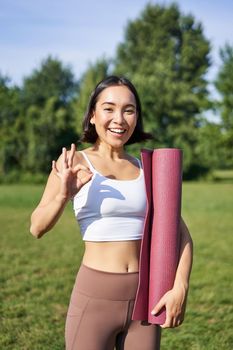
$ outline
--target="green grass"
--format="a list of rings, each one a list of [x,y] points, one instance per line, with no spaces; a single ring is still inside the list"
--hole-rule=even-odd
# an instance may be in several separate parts
[[[66,313],[73,284],[80,263],[83,250],[83,244],[79,236],[79,231],[72,212],[71,206],[68,206],[56,227],[41,239],[37,240],[29,234],[29,221],[30,213],[36,205],[42,192],[42,186],[5,185],[0,187],[0,212],[1,234],[0,249],[1,267],[0,282],[1,286],[0,303],[1,322],[0,327],[0,349],[9,350],[19,349],[28,350],[64,350],[64,329]],[[232,332],[233,318],[232,293],[233,287],[232,265],[233,227],[232,221],[233,203],[233,184],[219,183],[183,183],[182,215],[190,230],[194,241],[194,262],[185,321],[181,327],[174,329],[168,329],[163,331],[161,350],[217,350],[221,349],[228,350],[233,349],[233,336]]]

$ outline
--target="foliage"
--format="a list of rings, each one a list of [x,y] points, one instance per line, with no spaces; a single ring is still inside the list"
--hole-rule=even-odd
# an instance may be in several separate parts
[[[1,84],[0,91],[1,113],[0,111],[1,135],[1,151],[0,176],[4,182],[4,177],[15,168],[24,172],[39,173],[48,173],[51,166],[52,159],[57,158],[61,150],[62,146],[69,146],[71,142],[75,142],[78,136],[74,128],[74,115],[71,106],[71,102],[77,94],[77,83],[74,78],[73,74],[69,67],[64,67],[60,61],[49,57],[42,62],[41,66],[25,79],[21,89],[8,87],[6,78],[0,79]]]
[[[19,156],[21,145],[19,137],[20,126],[20,122],[18,117],[20,112],[20,93],[18,88],[14,86],[10,86],[10,79],[6,77],[0,75],[0,137],[0,173],[2,176],[6,176],[7,172],[14,166],[19,169]]]
[[[25,78],[24,80],[22,93],[23,101],[27,107],[33,105],[35,105],[39,107],[43,107],[48,99],[52,97],[56,97],[59,102],[63,105],[67,105],[76,93],[78,85],[74,78],[71,68],[63,66],[62,62],[50,56],[43,60],[39,68],[34,70],[30,76]]]
[[[41,65],[40,69],[33,72],[31,76],[25,79],[22,91],[22,99],[25,109],[25,114],[24,118],[25,124],[25,132],[27,136],[27,145],[25,153],[23,168],[34,173],[41,172],[48,172],[51,166],[51,160],[56,159],[61,151],[62,146],[68,146],[78,138],[73,127],[74,117],[71,107],[71,101],[77,93],[77,89],[78,85],[69,67],[64,67],[60,61],[48,57]]]
[[[210,44],[204,34],[202,25],[191,15],[186,15],[181,12],[177,4],[159,5],[149,3],[138,17],[128,23],[122,43],[118,45],[115,57],[111,60],[102,58],[90,65],[77,82],[70,67],[65,65],[58,59],[49,56],[43,60],[38,68],[25,78],[21,87],[12,86],[8,78],[0,74],[0,182],[27,181],[31,178],[38,182],[42,174],[47,174],[50,169],[52,159],[57,159],[63,146],[69,147],[71,142],[79,142],[82,131],[82,123],[91,93],[98,82],[108,75],[114,73],[130,78],[138,90],[142,103],[144,128],[154,135],[154,140],[127,146],[127,150],[138,157],[141,148],[178,147],[184,150],[183,178],[188,179],[210,177],[213,168],[233,168],[233,55],[233,47],[226,45],[220,51],[222,62],[215,83],[221,98],[212,104],[208,95],[206,73],[210,65]],[[215,108],[220,115],[222,121],[218,124],[209,121],[205,116],[206,111]],[[82,149],[88,144],[81,144]],[[20,171],[21,175],[15,176]]]
[[[225,167],[225,150],[223,146],[223,142],[222,125],[214,123],[207,120],[203,120],[202,126],[199,130],[198,136],[197,153],[201,154],[201,159],[202,163],[201,164],[209,169],[216,169]]]
[[[43,108],[33,105],[27,109],[25,117],[26,125],[25,124],[27,139],[27,149],[25,152],[24,164],[25,170],[28,170],[34,173],[41,172],[47,172],[51,166],[51,160],[57,158],[63,146],[68,146],[78,138],[73,128],[73,122],[71,108],[62,106],[55,96],[47,99],[47,100]]]
[[[222,65],[219,70],[215,83],[217,89],[221,96],[221,100],[217,104],[217,106],[221,115],[222,134],[222,146],[224,150],[225,154],[224,160],[225,164],[225,167],[233,167],[233,46],[226,44],[220,51],[220,56],[222,61]]]
[[[91,64],[83,75],[80,80],[80,88],[79,93],[77,97],[73,102],[73,108],[75,116],[75,129],[80,136],[82,133],[82,124],[83,120],[91,94],[98,82],[99,82],[107,76],[109,71],[109,61],[104,58],[97,60],[95,64]]]
[[[119,45],[115,61],[116,66],[115,71],[119,74],[126,74],[137,86],[141,98],[146,129],[155,135],[155,141],[151,146],[158,147],[179,147],[185,150],[184,171],[188,172],[194,159],[196,159],[195,149],[197,142],[198,114],[208,106],[207,93],[207,82],[205,78],[205,74],[210,64],[209,58],[210,44],[204,35],[201,24],[195,22],[193,15],[183,16],[176,4],[167,6],[148,4],[139,18],[128,23],[126,30],[124,42]]]

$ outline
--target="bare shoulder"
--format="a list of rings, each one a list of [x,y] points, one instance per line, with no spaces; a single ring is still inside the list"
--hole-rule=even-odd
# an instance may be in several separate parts
[[[97,150],[93,148],[95,147],[91,146],[86,148],[78,152],[82,159],[83,158],[84,158],[82,154],[83,151],[86,155],[90,156],[88,155],[94,156],[98,156],[99,154],[98,150]]]
[[[127,160],[138,167],[140,160],[140,159],[129,154],[126,154],[127,158]]]
[[[78,164],[84,164],[85,162],[84,158],[81,152],[77,150],[76,150],[73,156],[72,165],[72,167],[74,167]],[[60,169],[61,166],[63,161],[63,153],[61,153],[56,162],[58,168]],[[67,150],[67,158],[69,158],[72,151],[68,149]]]
[[[83,164],[81,165],[86,165],[86,162],[84,157],[82,153],[83,152],[87,153],[88,155],[89,151],[89,148],[84,149],[79,151],[78,149],[75,153],[74,161],[74,165],[75,165],[79,163]]]
[[[74,155],[73,162],[73,166],[77,165],[78,163],[82,163],[83,159],[83,157],[80,151],[76,150],[76,151]]]
[[[82,152],[85,152],[87,154],[98,154],[98,150],[97,152],[93,147],[88,147],[84,149],[82,149]],[[80,150],[79,153],[81,153]]]

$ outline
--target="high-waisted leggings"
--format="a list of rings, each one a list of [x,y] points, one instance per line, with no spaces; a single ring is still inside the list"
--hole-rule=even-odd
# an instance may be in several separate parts
[[[73,289],[67,314],[65,330],[66,350],[155,350],[159,350],[160,346],[160,327],[155,325],[148,324],[144,324],[140,321],[132,321],[131,319],[138,281],[138,273],[116,273],[100,271],[81,264]]]

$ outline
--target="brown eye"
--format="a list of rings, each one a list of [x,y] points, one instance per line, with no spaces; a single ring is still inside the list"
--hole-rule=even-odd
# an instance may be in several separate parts
[[[134,112],[134,110],[130,109],[128,109],[124,111],[128,114],[133,114]]]

